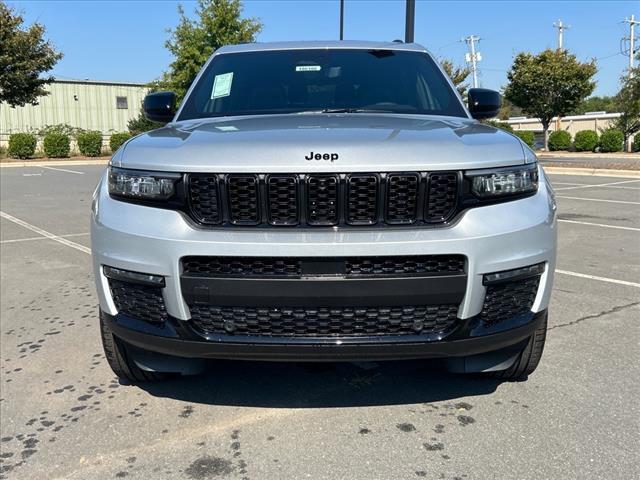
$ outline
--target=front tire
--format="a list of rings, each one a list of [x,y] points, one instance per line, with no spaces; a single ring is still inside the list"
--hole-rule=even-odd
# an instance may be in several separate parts
[[[538,327],[530,338],[526,346],[516,359],[511,367],[505,370],[492,373],[497,378],[510,381],[521,381],[526,380],[528,376],[535,371],[541,359],[546,339],[547,325],[548,314],[545,314]]]
[[[100,317],[100,328],[103,347],[105,355],[110,367],[118,377],[135,383],[142,382],[163,380],[167,378],[169,374],[158,372],[146,371],[139,368],[127,350],[127,346],[113,334],[111,330],[102,317]]]

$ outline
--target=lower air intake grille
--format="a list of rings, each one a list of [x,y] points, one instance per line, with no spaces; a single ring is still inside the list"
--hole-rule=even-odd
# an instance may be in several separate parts
[[[463,274],[465,271],[465,257],[460,255],[432,255],[430,256],[400,256],[366,257],[351,257],[346,259],[346,271],[347,275],[355,276],[376,275],[401,275],[436,274]]]
[[[401,307],[358,307],[282,308],[219,307],[206,305],[192,305],[190,308],[193,324],[204,333],[215,334],[278,337],[342,337],[432,334],[446,331],[453,326],[457,319],[458,305],[405,306]]]
[[[182,262],[184,274],[199,275],[210,277],[229,276],[249,277],[280,276],[300,276],[302,272],[301,269],[301,262],[299,258],[274,257],[185,257]]]
[[[522,280],[487,287],[487,290],[483,307],[480,317],[486,327],[489,327],[516,316],[530,312],[537,293],[540,277],[538,276]]]
[[[156,323],[167,321],[167,314],[164,303],[161,288],[149,286],[109,279],[109,285],[114,303],[118,312],[131,317]]]

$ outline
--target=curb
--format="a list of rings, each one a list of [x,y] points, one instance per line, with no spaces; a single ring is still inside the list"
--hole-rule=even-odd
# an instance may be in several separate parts
[[[4,162],[0,163],[0,168],[23,167],[35,167],[58,166],[66,166],[99,165],[107,165],[110,159],[102,159],[98,160],[80,160],[76,161],[72,160],[52,161],[38,162],[28,161],[18,162]]]
[[[544,171],[549,174],[573,175],[580,176],[601,176],[608,177],[631,178],[640,178],[640,170],[629,170],[607,169],[591,168],[577,167],[573,168],[569,167],[562,167],[544,166],[543,164]]]

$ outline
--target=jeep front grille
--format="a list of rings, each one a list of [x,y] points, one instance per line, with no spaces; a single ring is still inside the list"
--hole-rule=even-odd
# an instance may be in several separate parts
[[[204,226],[267,226],[284,227],[307,226],[390,226],[442,224],[452,219],[457,212],[461,178],[458,172],[404,172],[396,173],[312,174],[213,174],[195,173],[186,175],[186,185],[188,212],[194,220]]]

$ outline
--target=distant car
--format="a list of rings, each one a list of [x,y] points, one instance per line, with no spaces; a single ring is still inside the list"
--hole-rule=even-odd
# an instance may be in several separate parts
[[[357,42],[302,42],[229,46],[217,50],[204,66],[176,112],[176,96],[169,91],[150,94],[143,104],[148,118],[168,125],[129,140],[116,152],[94,195],[92,221],[92,248],[99,302],[102,338],[108,362],[119,377],[140,381],[196,372],[202,359],[305,361],[340,361],[438,358],[454,372],[489,372],[507,379],[523,378],[535,370],[543,351],[556,255],[556,210],[553,191],[532,150],[514,136],[476,121],[495,116],[501,104],[499,93],[483,89],[468,90],[468,110],[448,78],[424,47],[416,44]]]

